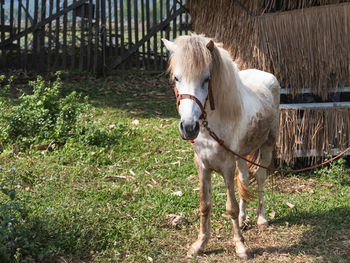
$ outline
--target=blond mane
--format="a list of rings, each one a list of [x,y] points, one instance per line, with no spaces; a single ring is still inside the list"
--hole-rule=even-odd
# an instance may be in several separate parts
[[[197,79],[201,77],[203,73],[209,70],[211,75],[211,82],[216,109],[220,113],[219,115],[222,120],[239,121],[241,117],[242,107],[241,95],[238,89],[242,84],[238,75],[238,70],[237,66],[232,60],[228,52],[222,48],[220,43],[215,43],[214,50],[211,52],[205,45],[211,40],[201,35],[192,34],[191,36],[183,36],[179,37],[175,40],[176,50],[171,55],[169,61],[169,70],[172,79],[174,78],[173,74],[174,74],[175,67],[180,67],[184,75],[189,79]]]

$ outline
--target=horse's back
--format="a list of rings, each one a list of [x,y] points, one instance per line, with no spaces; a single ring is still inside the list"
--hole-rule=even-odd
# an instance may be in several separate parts
[[[246,69],[248,70],[243,70],[239,72],[239,75],[243,84],[250,88],[251,89],[256,92],[262,92],[264,88],[270,91],[276,106],[279,105],[280,91],[280,86],[278,81],[274,75],[270,73],[263,71],[255,69]]]
[[[266,87],[279,86],[279,84],[276,78],[273,74],[263,71],[255,69],[246,69],[248,70],[243,70],[239,72],[239,74],[244,84],[251,83],[260,83],[266,86]]]

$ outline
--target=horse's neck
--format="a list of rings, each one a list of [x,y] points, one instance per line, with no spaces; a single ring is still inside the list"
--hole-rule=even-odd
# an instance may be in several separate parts
[[[231,125],[235,126],[241,120],[242,116],[243,107],[242,98],[243,94],[241,89],[243,85],[240,79],[238,74],[238,70],[232,62],[231,59],[223,58],[222,64],[223,62],[222,72],[216,77],[217,81],[217,87],[213,82],[213,91],[215,99],[215,111],[208,115],[212,122],[214,121],[219,123],[224,126]]]

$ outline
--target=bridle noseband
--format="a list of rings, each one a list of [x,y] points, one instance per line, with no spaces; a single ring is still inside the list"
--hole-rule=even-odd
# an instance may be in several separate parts
[[[178,113],[179,111],[179,109],[180,101],[184,99],[190,99],[196,102],[199,107],[201,110],[201,114],[200,119],[205,120],[206,120],[207,112],[206,114],[205,107],[206,101],[209,99],[210,106],[211,110],[215,110],[215,108],[212,90],[211,80],[209,80],[208,87],[208,95],[205,101],[205,102],[203,106],[199,99],[197,99],[194,95],[186,94],[178,94],[178,91],[175,84],[174,88],[174,92],[176,97],[176,102]]]

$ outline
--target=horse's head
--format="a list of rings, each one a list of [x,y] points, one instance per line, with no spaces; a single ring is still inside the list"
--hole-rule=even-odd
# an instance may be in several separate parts
[[[209,89],[212,69],[214,65],[213,60],[213,54],[215,49],[215,45],[213,41],[207,38],[200,36],[184,36],[177,38],[173,43],[163,38],[162,41],[170,53],[169,66],[169,70],[171,74],[171,78],[175,81],[175,91],[177,98],[178,111],[181,118],[179,125],[179,131],[182,138],[186,140],[193,140],[198,136],[200,128],[199,124],[199,120],[205,113],[204,109],[206,100],[210,91]]]

